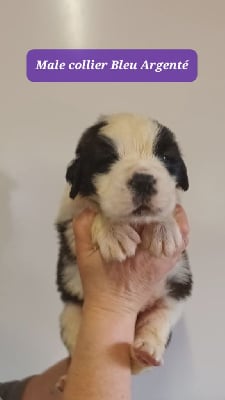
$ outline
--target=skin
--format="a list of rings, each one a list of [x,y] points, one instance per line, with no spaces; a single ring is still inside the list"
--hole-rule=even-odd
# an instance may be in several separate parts
[[[32,400],[41,399],[46,400],[54,398],[66,400],[80,399],[85,400],[131,400],[131,379],[130,348],[134,339],[134,331],[137,315],[147,302],[151,290],[174,266],[188,243],[189,226],[185,212],[181,206],[176,206],[175,217],[183,237],[183,246],[170,258],[163,257],[159,258],[150,257],[148,252],[138,248],[135,257],[129,259],[122,263],[105,264],[98,250],[94,248],[91,239],[91,227],[95,214],[88,210],[81,214],[73,225],[76,242],[76,253],[85,296],[82,321],[74,354],[69,365],[68,359],[62,361],[40,375],[36,376],[30,380],[24,394],[23,400]],[[67,379],[63,394],[53,389],[59,378],[67,372]]]

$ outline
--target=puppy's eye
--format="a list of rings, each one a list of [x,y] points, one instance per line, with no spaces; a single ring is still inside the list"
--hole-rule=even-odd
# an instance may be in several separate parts
[[[107,164],[113,161],[114,159],[112,155],[106,154],[101,154],[96,161],[97,166],[98,165]]]
[[[175,157],[171,155],[167,154],[163,154],[162,159],[165,163],[166,162],[172,163],[176,161]]]

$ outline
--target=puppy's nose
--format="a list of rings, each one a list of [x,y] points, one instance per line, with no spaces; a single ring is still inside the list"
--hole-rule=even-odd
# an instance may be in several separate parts
[[[152,195],[156,193],[156,180],[152,175],[140,173],[135,173],[131,179],[128,184],[137,194],[148,195]]]

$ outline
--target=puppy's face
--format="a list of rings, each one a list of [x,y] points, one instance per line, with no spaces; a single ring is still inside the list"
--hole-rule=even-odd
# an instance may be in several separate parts
[[[177,198],[177,189],[188,190],[187,170],[182,158],[178,145],[172,132],[167,128],[154,121],[132,114],[115,114],[104,119],[88,129],[81,138],[76,151],[76,157],[68,168],[66,177],[71,186],[70,196],[74,199],[77,194],[89,198],[98,203],[104,215],[114,220],[139,223],[161,220],[168,216],[174,209]]]

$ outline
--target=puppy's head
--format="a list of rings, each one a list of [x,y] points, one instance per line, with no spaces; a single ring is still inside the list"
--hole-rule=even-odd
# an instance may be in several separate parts
[[[104,118],[84,132],[78,144],[75,158],[68,167],[66,177],[71,187],[70,197],[75,198],[77,194],[97,202],[104,215],[114,220],[126,220],[130,222],[148,222],[163,219],[173,211],[177,198],[177,190],[187,190],[189,185],[186,167],[174,135],[169,129],[155,121],[132,114],[116,114]]]

